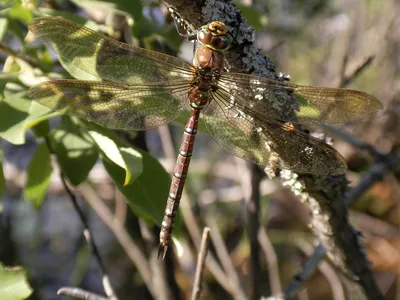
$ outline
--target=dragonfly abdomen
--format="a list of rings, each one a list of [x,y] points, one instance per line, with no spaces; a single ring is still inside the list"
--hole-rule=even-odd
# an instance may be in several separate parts
[[[172,231],[174,226],[175,218],[182,194],[193,150],[196,135],[198,126],[198,119],[202,108],[201,104],[198,108],[192,107],[190,114],[190,117],[185,127],[185,131],[182,140],[174,170],[165,211],[161,227],[160,236],[160,243],[158,256],[164,259],[169,243],[170,243]]]

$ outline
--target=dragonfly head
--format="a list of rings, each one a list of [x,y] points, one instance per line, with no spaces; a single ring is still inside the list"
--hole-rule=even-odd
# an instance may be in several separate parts
[[[231,45],[232,40],[228,33],[227,27],[224,23],[217,21],[212,22],[202,26],[198,31],[197,36],[197,40],[203,45],[216,51],[224,51],[228,49]]]

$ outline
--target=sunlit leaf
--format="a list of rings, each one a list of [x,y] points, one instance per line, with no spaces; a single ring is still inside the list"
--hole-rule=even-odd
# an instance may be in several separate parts
[[[46,192],[50,183],[51,175],[53,170],[51,164],[50,153],[46,143],[41,143],[38,147],[32,157],[27,169],[27,180],[26,185],[24,191],[24,198],[29,202],[36,208],[40,207],[46,194]]]
[[[90,137],[81,133],[78,126],[71,121],[70,117],[64,116],[60,127],[53,132],[51,136],[51,144],[63,172],[73,185],[78,185],[87,178],[90,171],[96,163],[98,156],[97,150]]]
[[[9,17],[12,19],[20,20],[26,24],[28,24],[31,20],[33,18],[31,10],[27,8],[20,5],[14,5],[9,11]]]
[[[9,268],[5,267],[0,261],[0,299],[5,300],[13,300],[26,299],[32,294],[32,290],[27,282],[26,273],[21,267],[15,267]]]
[[[124,186],[130,184],[136,180],[143,171],[142,161],[142,157],[140,153],[132,148],[126,147],[121,147],[117,145],[117,141],[113,140],[111,135],[105,135],[104,131],[101,133],[97,131],[89,131],[90,136],[92,137],[102,153],[109,159],[120,167],[124,169],[126,173],[124,181]]]
[[[0,41],[2,40],[7,30],[8,24],[8,20],[5,18],[0,18]]]
[[[27,99],[25,91],[21,93],[5,95],[3,98],[0,94],[0,137],[3,138],[13,144],[18,145],[25,143],[25,134],[27,130],[44,120],[61,114],[57,112],[53,112],[47,108],[31,100]]]
[[[4,95],[3,94],[6,83],[14,81],[18,78],[18,74],[14,73],[0,73],[0,96]]]

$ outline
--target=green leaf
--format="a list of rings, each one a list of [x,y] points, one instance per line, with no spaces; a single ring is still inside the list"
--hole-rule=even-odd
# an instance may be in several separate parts
[[[27,180],[26,185],[24,191],[24,196],[26,200],[32,203],[35,208],[39,208],[41,205],[45,196],[47,190],[50,183],[51,175],[53,170],[51,164],[50,153],[46,143],[41,143],[38,147],[32,157],[27,169]]]
[[[40,122],[32,128],[33,131],[36,137],[45,137],[49,135],[50,129],[50,125],[48,120],[45,120]]]
[[[162,28],[153,22],[151,22],[147,19],[146,18],[142,18],[139,22],[135,22],[133,27],[132,29],[132,33],[136,38],[140,40],[155,34],[159,34],[162,32]]]
[[[8,20],[5,18],[0,18],[0,41],[2,40],[4,36],[7,31],[8,24]]]
[[[32,294],[32,290],[29,285],[26,278],[26,272],[20,267],[7,268],[0,262],[0,299],[5,300],[11,300],[26,299]]]
[[[143,18],[142,9],[143,9],[142,5],[141,0],[133,0],[129,1],[123,0],[111,0],[113,1],[108,1],[116,4],[118,9],[125,12],[129,14],[133,17],[134,21],[137,22],[142,19],[145,19]]]
[[[167,199],[170,181],[170,176],[161,165],[158,161],[145,152],[140,150],[136,150],[142,154],[143,171],[137,179],[131,184],[124,187],[122,183],[124,179],[125,174],[124,170],[106,158],[102,158],[102,161],[107,171],[120,191],[123,193],[127,200],[129,205],[135,214],[153,222],[158,225],[160,225],[162,220],[166,201]]]
[[[125,170],[124,186],[128,185],[132,183],[139,177],[143,170],[142,157],[140,153],[132,148],[126,147],[119,147],[116,140],[112,138],[111,134],[106,135],[104,129],[102,132],[90,130],[89,133],[94,140],[98,147],[100,151],[114,163],[120,167]]]
[[[11,82],[15,82],[18,78],[19,74],[17,73],[0,73],[0,96],[4,95],[3,94],[6,83]]]
[[[52,112],[47,108],[26,98],[26,92],[21,92],[21,93],[5,95],[5,97],[0,96],[0,137],[3,138],[13,144],[18,145],[25,143],[25,135],[26,131],[40,122],[61,114],[57,112]]]
[[[8,14],[11,19],[19,20],[25,23],[26,24],[28,24],[32,19],[33,18],[31,10],[19,4],[18,4],[16,5],[15,5],[10,9]]]
[[[8,29],[9,31],[10,32],[15,35],[21,44],[24,44],[24,37],[23,26],[20,26],[18,20],[13,19],[9,19]]]
[[[41,7],[40,10],[35,10],[34,12],[34,16],[37,17],[49,16],[60,17],[67,19],[79,24],[85,25],[85,23],[89,21],[85,17],[63,10],[55,10],[47,8]]]
[[[79,126],[72,122],[70,117],[63,116],[60,128],[55,130],[51,136],[51,141],[52,147],[56,155],[61,168],[64,173],[73,185],[78,185],[87,178],[88,174],[95,164],[98,158],[98,153],[89,136],[85,135],[80,132]]]

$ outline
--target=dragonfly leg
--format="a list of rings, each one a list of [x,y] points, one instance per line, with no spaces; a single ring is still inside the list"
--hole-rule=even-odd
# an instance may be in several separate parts
[[[164,245],[160,243],[158,253],[158,259],[160,259],[160,257],[163,261],[164,260],[167,252],[168,246],[169,245]]]

